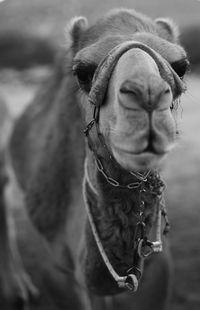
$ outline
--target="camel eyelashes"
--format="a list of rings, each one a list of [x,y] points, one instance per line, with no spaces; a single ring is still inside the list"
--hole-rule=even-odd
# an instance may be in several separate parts
[[[90,90],[93,77],[95,71],[97,67],[97,65],[96,64],[92,64],[78,63],[79,64],[75,64],[72,69],[74,75],[77,77],[79,85],[80,85],[81,89],[82,89],[87,92],[91,91]]]
[[[181,79],[182,78],[183,78],[185,74],[188,70],[189,68],[189,62],[187,58],[184,58],[180,60],[172,63],[171,62],[171,66]]]

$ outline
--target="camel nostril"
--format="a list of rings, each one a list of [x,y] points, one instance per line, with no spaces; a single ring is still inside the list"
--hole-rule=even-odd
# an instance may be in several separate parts
[[[164,94],[170,94],[170,90],[169,86],[166,90],[165,88]]]
[[[123,84],[120,89],[120,93],[125,94],[129,94],[136,97],[140,97],[142,95],[142,91],[140,89],[137,85],[135,85],[129,81],[125,81],[127,82]]]
[[[118,97],[120,105],[124,108],[131,111],[136,111],[141,110],[142,106],[142,102],[144,99],[144,87],[139,82],[130,80],[125,80],[122,84],[119,90],[119,97]]]
[[[169,85],[160,77],[154,74],[147,76],[135,76],[131,79],[127,79],[121,84],[119,92],[119,97],[123,106],[123,107],[134,110],[140,108],[141,108],[150,112],[160,107],[160,105],[168,106],[171,102],[171,89]]]

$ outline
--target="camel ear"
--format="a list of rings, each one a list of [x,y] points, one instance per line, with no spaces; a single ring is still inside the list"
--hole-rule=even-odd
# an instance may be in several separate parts
[[[67,37],[67,41],[71,43],[69,44],[72,46],[76,46],[80,40],[81,37],[83,33],[88,27],[88,21],[85,17],[79,16],[81,17],[75,17],[71,19],[66,28]]]
[[[179,39],[179,30],[177,25],[171,19],[167,18],[158,18],[160,19],[156,19],[155,21],[157,25],[158,32],[161,37],[169,41],[174,43],[178,43]]]

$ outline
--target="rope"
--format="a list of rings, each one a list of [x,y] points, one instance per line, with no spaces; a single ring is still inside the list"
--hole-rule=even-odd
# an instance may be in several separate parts
[[[153,252],[157,253],[162,252],[163,248],[161,236],[162,219],[162,211],[159,206],[158,214],[157,214],[156,231],[156,241],[154,242],[152,242],[152,248]]]
[[[96,189],[93,185],[91,181],[90,180],[87,167],[88,160],[86,157],[84,164],[84,174],[85,178],[93,192],[94,192],[97,197],[98,195],[98,193]]]
[[[138,281],[136,276],[132,274],[131,274],[127,276],[119,276],[111,264],[103,247],[100,239],[95,225],[93,219],[89,205],[89,204],[86,193],[86,178],[84,175],[83,184],[83,195],[85,206],[87,213],[89,221],[92,231],[94,237],[98,248],[102,258],[109,271],[113,278],[118,284],[120,288],[127,288],[134,291],[134,292],[137,291],[138,285]]]

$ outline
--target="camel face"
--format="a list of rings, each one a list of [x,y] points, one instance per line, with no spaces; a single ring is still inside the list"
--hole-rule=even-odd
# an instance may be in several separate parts
[[[71,33],[75,33],[74,38],[74,46],[79,46],[74,59],[74,71],[79,81],[79,85],[84,94],[81,98],[81,103],[84,113],[86,125],[90,122],[93,116],[93,106],[100,106],[98,121],[99,129],[109,150],[117,162],[125,169],[140,171],[158,168],[174,145],[176,137],[176,124],[172,112],[173,102],[185,91],[182,81],[187,65],[187,57],[183,48],[177,44],[177,34],[174,27],[169,21],[158,20],[154,22],[147,20],[139,15],[139,22],[135,14],[126,16],[129,23],[121,18],[126,12],[119,13],[121,29],[119,29],[118,21],[112,15],[87,31],[85,21],[81,19],[73,25]],[[101,149],[101,143],[92,134],[96,150]],[[128,42],[132,42],[133,47],[125,49],[123,53],[119,52]],[[83,38],[78,45],[77,35]],[[79,25],[84,22],[84,27]]]
[[[155,168],[161,163],[173,146],[176,134],[175,122],[171,112],[171,108],[173,99],[172,91],[169,84],[161,77],[158,67],[152,57],[145,52],[139,49],[132,49],[125,53],[119,60],[116,66],[109,83],[105,102],[101,109],[100,116],[100,129],[106,138],[106,142],[118,163],[124,168],[131,170],[139,170]]]

